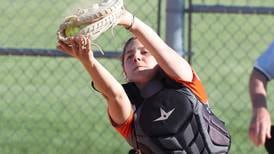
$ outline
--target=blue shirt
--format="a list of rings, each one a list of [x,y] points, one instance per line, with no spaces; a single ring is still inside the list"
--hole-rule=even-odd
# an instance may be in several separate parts
[[[267,50],[258,57],[254,66],[254,68],[255,68],[261,72],[266,76],[268,80],[270,80],[274,78],[274,40],[270,45]]]

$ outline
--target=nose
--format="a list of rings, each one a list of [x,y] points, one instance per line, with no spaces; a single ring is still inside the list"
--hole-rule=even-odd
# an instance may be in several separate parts
[[[136,52],[134,55],[134,62],[138,62],[141,61],[141,55]]]
[[[134,57],[134,62],[137,62],[141,60],[140,58],[136,57],[135,59]]]

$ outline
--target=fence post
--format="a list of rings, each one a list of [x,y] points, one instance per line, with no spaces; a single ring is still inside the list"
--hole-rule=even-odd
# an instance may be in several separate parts
[[[184,54],[183,48],[184,44],[183,40],[184,32],[184,10],[183,12],[184,6],[184,0],[167,0],[166,11],[166,40],[167,44],[181,55],[183,56]]]

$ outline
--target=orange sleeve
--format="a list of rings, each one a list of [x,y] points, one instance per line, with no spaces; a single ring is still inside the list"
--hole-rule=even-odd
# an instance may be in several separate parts
[[[123,123],[119,125],[117,124],[111,119],[110,114],[109,116],[112,126],[125,138],[127,139],[132,131],[132,127],[134,119],[134,114],[135,113],[131,112],[127,120]]]
[[[174,79],[178,82],[181,83],[190,89],[198,98],[202,103],[207,104],[208,100],[208,97],[205,91],[204,86],[203,86],[201,81],[198,76],[194,70],[192,70],[193,74],[193,78],[192,82],[188,82],[180,80],[178,80]]]

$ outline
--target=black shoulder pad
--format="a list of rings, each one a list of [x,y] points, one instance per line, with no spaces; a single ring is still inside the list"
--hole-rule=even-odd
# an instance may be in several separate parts
[[[140,94],[140,91],[139,90],[133,82],[128,82],[130,83],[122,84],[122,85],[125,91],[131,102],[131,104],[136,106],[137,109],[139,106],[143,101],[144,100]]]
[[[162,70],[159,71],[159,76],[161,77],[161,81],[163,82],[165,87],[169,89],[180,89],[184,87],[186,87],[180,83],[179,83],[172,79]]]

